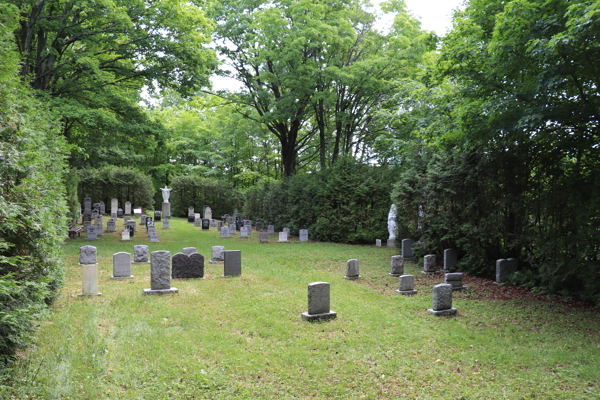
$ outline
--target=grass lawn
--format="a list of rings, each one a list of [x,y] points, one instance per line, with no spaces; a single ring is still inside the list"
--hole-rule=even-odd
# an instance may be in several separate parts
[[[470,291],[454,293],[453,306],[459,310],[456,317],[433,317],[425,311],[431,307],[431,285],[443,282],[442,274],[431,277],[420,274],[422,263],[406,263],[404,272],[415,275],[418,294],[410,298],[396,294],[399,279],[389,276],[391,256],[399,252],[393,248],[309,242],[276,243],[277,235],[271,235],[269,244],[259,244],[256,231],[249,239],[220,239],[215,229],[203,231],[182,219],[173,219],[170,231],[158,227],[161,243],[147,243],[146,234],[139,231],[131,242],[121,242],[117,233],[107,233],[94,243],[78,238],[65,241],[67,280],[50,314],[42,320],[33,345],[21,355],[8,387],[0,390],[0,398],[77,399],[385,399],[600,399],[600,317],[596,312],[535,298],[500,299],[488,293],[500,294],[512,289],[499,287],[482,280],[467,280]],[[179,293],[165,296],[143,296],[142,289],[150,287],[150,264],[133,264],[133,279],[111,280],[113,253],[132,250],[134,244],[149,244],[150,251],[169,250],[173,255],[190,246],[205,256],[205,279],[172,280]],[[307,323],[299,315],[307,309],[307,283],[323,280],[331,284],[331,309],[337,312],[337,319],[320,323]],[[80,245],[97,245],[99,296],[81,298],[81,268],[78,263]],[[223,264],[209,264],[212,245],[224,245],[226,250],[242,250],[242,276],[223,279]],[[349,281],[343,278],[348,258],[359,258],[362,280]]]

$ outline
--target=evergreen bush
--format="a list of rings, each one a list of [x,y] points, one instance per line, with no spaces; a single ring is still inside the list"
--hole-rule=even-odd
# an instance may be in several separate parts
[[[236,208],[241,208],[242,195],[235,189],[233,185],[225,181],[205,178],[193,175],[191,176],[177,176],[172,179],[171,184],[172,189],[170,198],[172,215],[179,217],[187,217],[188,209],[190,206],[194,207],[195,212],[203,214],[203,206],[209,206],[212,211],[213,218],[218,218],[222,215],[227,214],[232,214]]]

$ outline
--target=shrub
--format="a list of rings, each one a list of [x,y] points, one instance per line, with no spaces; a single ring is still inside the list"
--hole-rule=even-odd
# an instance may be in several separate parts
[[[141,172],[132,169],[109,166],[97,169],[85,169],[79,171],[79,184],[78,197],[83,206],[83,199],[89,195],[94,203],[102,201],[105,203],[107,211],[110,209],[110,200],[116,197],[119,201],[119,207],[124,208],[125,201],[130,201],[133,207],[153,208],[154,204],[154,200],[155,190],[151,178]]]
[[[217,217],[225,214],[232,214],[236,208],[240,208],[242,197],[232,184],[225,181],[205,178],[198,176],[177,176],[172,179],[171,184],[172,191],[170,199],[172,210],[172,216],[187,217],[188,207],[193,206],[196,212],[202,213],[205,205],[211,208],[213,217]]]

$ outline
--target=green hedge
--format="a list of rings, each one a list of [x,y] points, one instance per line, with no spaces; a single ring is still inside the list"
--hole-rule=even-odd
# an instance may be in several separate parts
[[[236,208],[240,210],[242,203],[242,195],[235,189],[233,185],[225,181],[209,179],[196,176],[177,176],[172,179],[171,184],[172,189],[170,199],[172,216],[187,217],[188,207],[193,206],[196,212],[202,213],[205,205],[211,207],[213,218],[217,218],[225,214],[232,214]]]
[[[265,184],[247,191],[244,212],[254,219],[260,218],[275,225],[277,231],[285,227],[290,228],[292,235],[298,235],[300,229],[309,229],[309,238],[316,240],[336,242],[373,244],[377,238],[384,240],[388,238],[387,219],[391,202],[390,195],[394,179],[393,171],[388,168],[364,165],[351,159],[341,159],[334,167],[316,174],[297,175],[286,179],[281,183]]]
[[[104,201],[106,208],[106,213],[110,212],[110,202],[113,197],[119,199],[119,207],[124,209],[124,203],[129,200],[132,204],[132,209],[136,207],[153,208],[155,191],[151,178],[139,171],[127,168],[114,167],[110,166],[97,169],[85,169],[79,171],[79,181],[78,198],[83,208],[84,198],[88,196],[92,198],[93,203]]]

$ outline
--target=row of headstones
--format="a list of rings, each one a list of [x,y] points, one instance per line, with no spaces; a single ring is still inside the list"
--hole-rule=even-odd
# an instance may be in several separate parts
[[[83,214],[93,214],[96,210],[98,214],[102,215],[106,214],[105,204],[102,200],[101,202],[92,204],[92,199],[89,197],[84,197],[84,209]],[[117,198],[111,198],[111,211],[110,213],[113,218],[124,215],[132,215],[132,205],[130,201],[125,202],[124,206],[124,210],[119,208],[118,205],[119,203]]]
[[[144,294],[159,294],[176,293],[178,289],[171,287],[171,278],[204,278],[204,256],[196,252],[194,248],[185,248],[183,253],[178,253],[171,257],[171,251],[155,251],[151,253],[151,288],[142,290]],[[80,251],[80,264],[83,268],[82,284],[82,295],[101,295],[97,290],[96,247],[92,246],[81,246]],[[134,258],[133,262],[131,254],[126,252],[120,252],[113,255],[113,279],[132,278],[132,263],[141,263],[148,263],[148,247],[144,245],[136,245],[133,249]],[[227,250],[221,249],[225,277],[241,275],[241,250]]]

